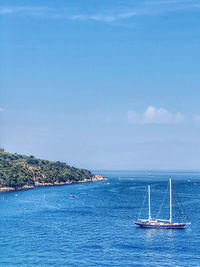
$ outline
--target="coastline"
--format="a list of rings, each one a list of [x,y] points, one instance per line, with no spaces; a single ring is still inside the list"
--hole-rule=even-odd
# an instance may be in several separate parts
[[[89,182],[100,181],[109,180],[107,179],[101,175],[95,175],[90,179],[86,179],[79,181],[70,181],[58,183],[59,182],[51,183],[42,183],[36,182],[35,185],[25,185],[21,187],[0,187],[0,193],[3,192],[7,192],[23,190],[32,189],[42,186],[58,186],[74,184],[81,183]]]

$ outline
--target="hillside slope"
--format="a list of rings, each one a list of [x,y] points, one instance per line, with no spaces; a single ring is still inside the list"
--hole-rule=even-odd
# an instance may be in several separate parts
[[[0,188],[9,187],[16,189],[30,187],[34,187],[40,185],[51,185],[81,182],[84,181],[101,180],[102,177],[98,177],[94,176],[91,172],[85,169],[81,169],[73,167],[71,167],[65,163],[59,161],[55,162],[46,160],[37,159],[32,156],[27,156],[16,154],[7,153],[0,149]]]

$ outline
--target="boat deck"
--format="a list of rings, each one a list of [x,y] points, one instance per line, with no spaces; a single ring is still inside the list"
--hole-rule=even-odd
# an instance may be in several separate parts
[[[182,229],[189,223],[172,223],[156,222],[146,222],[134,221],[135,224],[143,228],[159,228],[176,229]]]

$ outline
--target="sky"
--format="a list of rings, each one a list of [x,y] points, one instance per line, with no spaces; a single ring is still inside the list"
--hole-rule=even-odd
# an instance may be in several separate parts
[[[153,170],[200,170],[200,17],[200,0],[67,0],[28,0],[0,0],[0,142],[0,146],[13,153],[32,155],[44,159],[64,161],[71,165],[88,169]]]

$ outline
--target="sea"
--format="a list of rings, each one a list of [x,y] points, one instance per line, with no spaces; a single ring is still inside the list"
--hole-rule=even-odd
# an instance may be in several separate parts
[[[93,173],[104,175],[108,180],[60,186],[39,187],[35,189],[23,190],[14,192],[0,193],[0,266],[38,266],[124,266],[187,266],[200,266],[200,172],[176,172],[154,171],[150,173],[146,171],[104,171],[100,170]],[[177,222],[184,220],[192,223],[185,229],[141,229],[132,222],[138,218],[148,218],[148,209],[147,186],[151,185],[151,213],[153,218],[169,219],[169,180],[170,176],[172,180],[173,210],[173,220]]]

